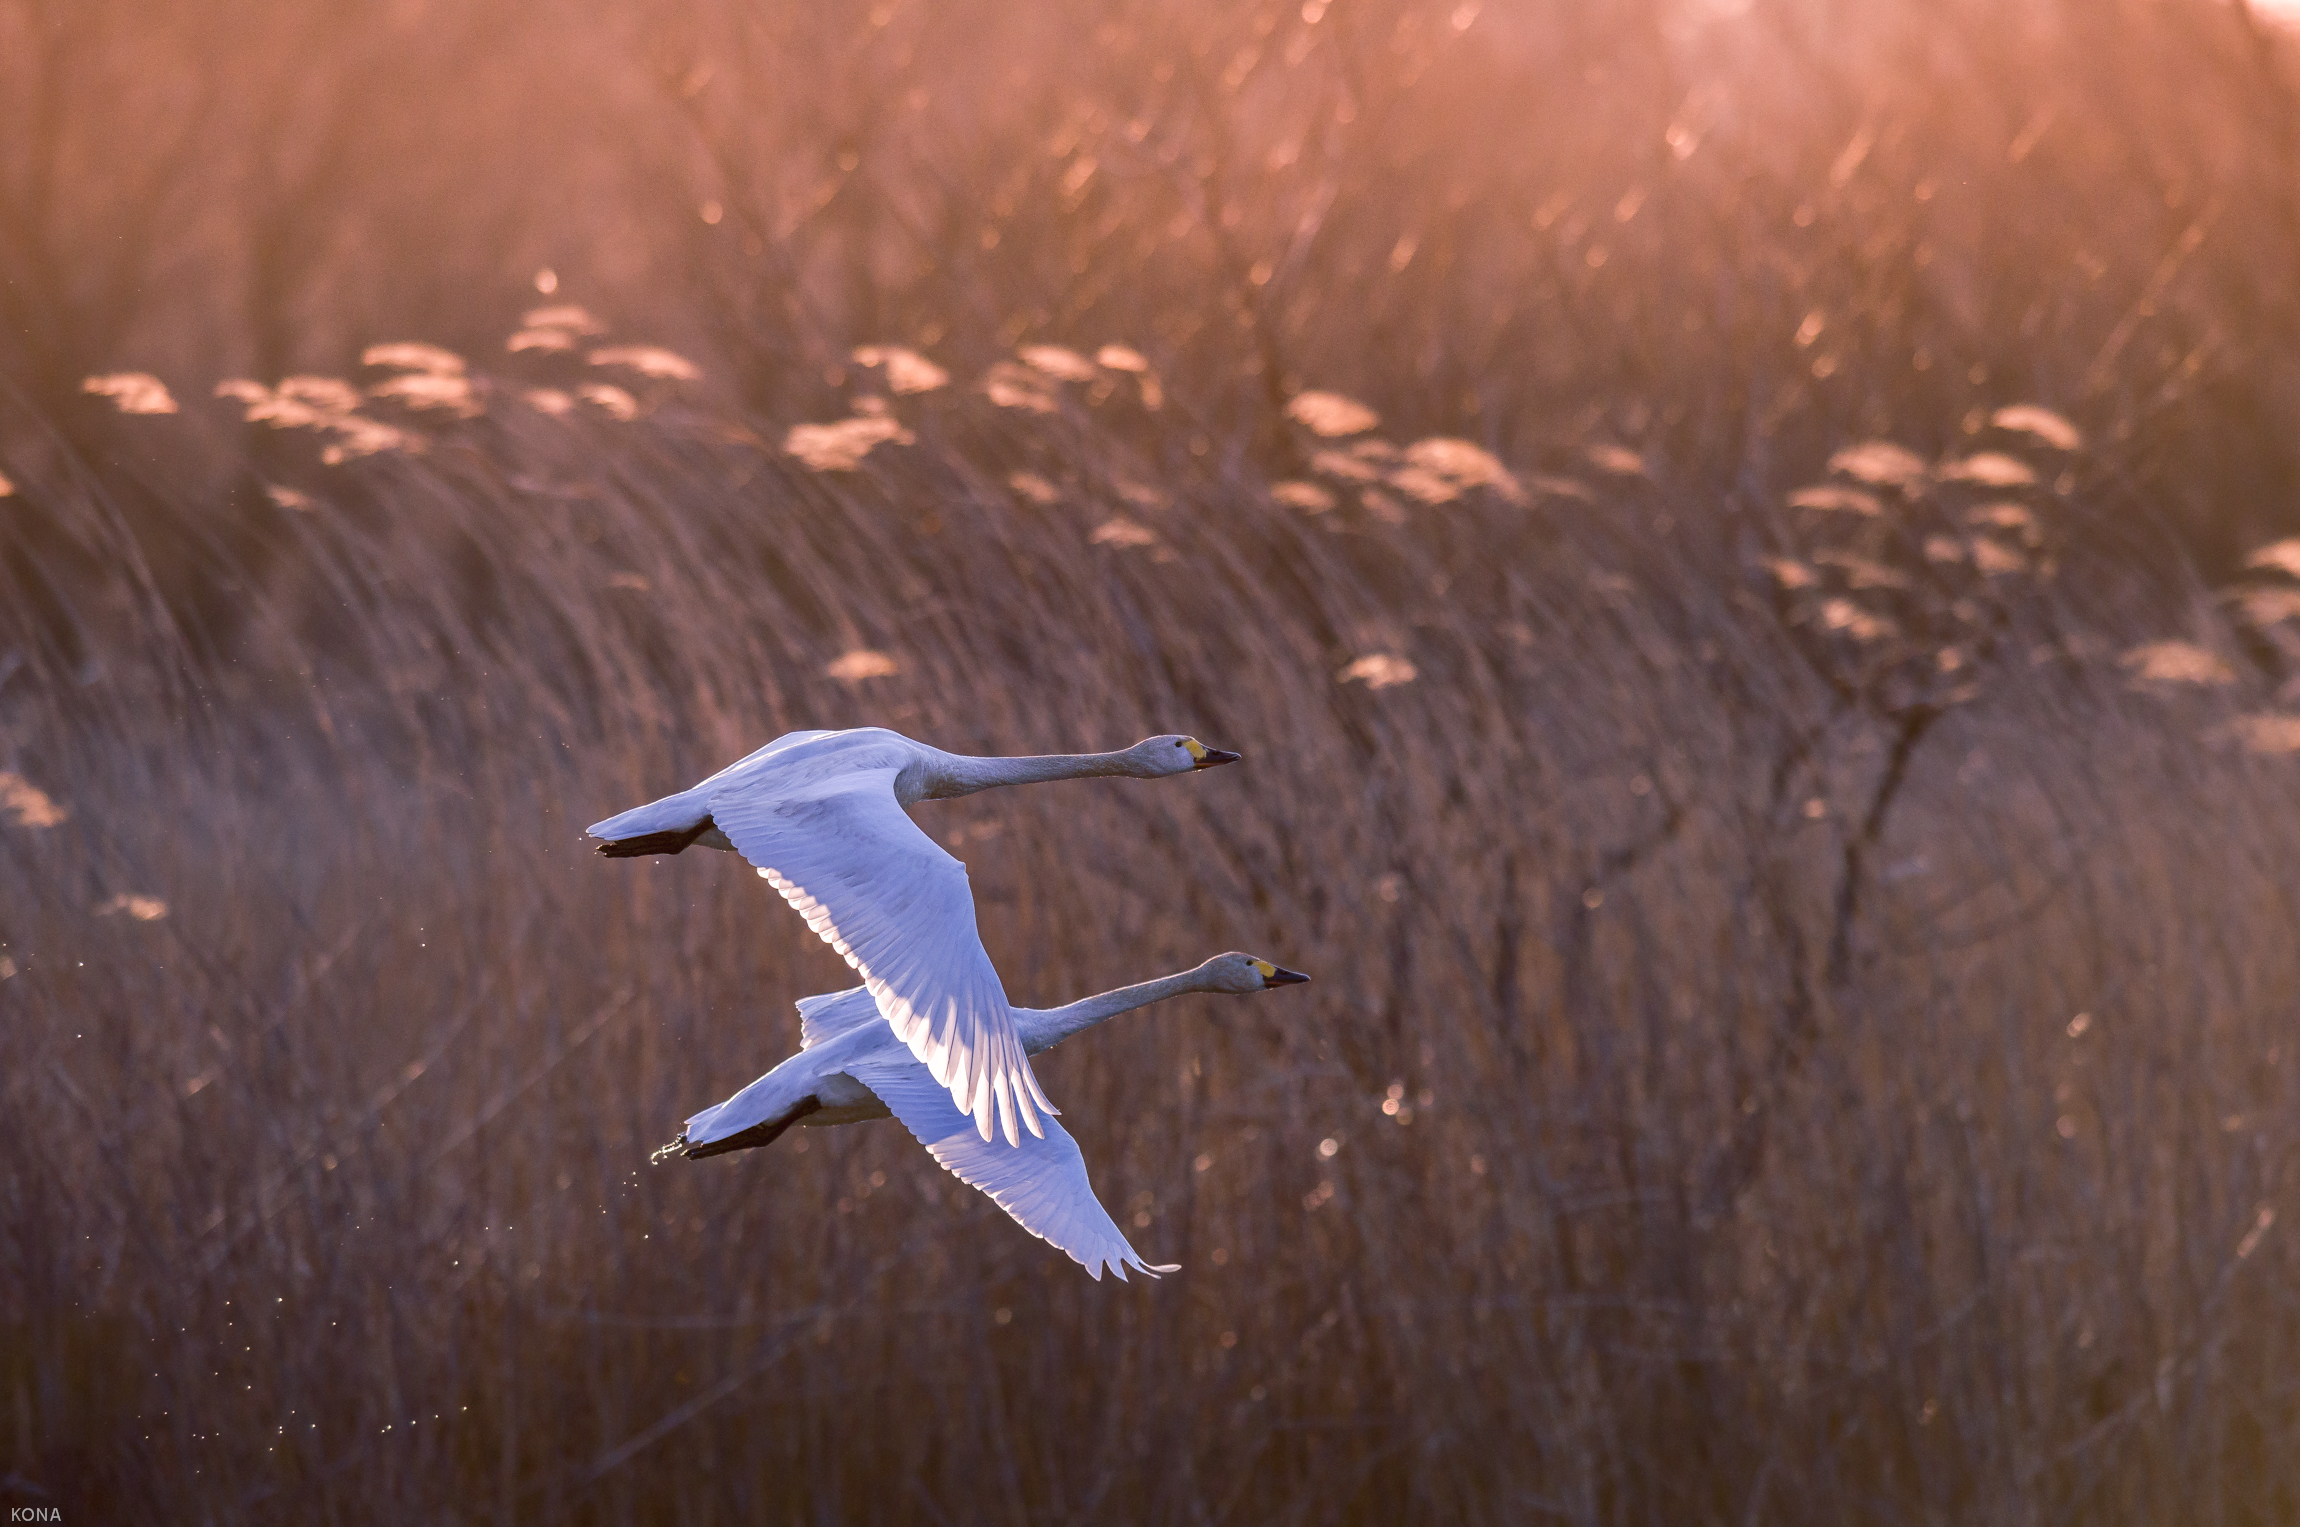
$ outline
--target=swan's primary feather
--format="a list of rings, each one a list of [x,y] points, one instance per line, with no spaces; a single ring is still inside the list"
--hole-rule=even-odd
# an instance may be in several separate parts
[[[1106,1267],[1125,1280],[1127,1266],[1154,1276],[1177,1270],[1177,1265],[1153,1265],[1142,1261],[1094,1195],[1079,1146],[1054,1117],[1045,1118],[1043,1134],[1009,1149],[985,1142],[968,1118],[921,1065],[896,1051],[849,1064],[845,1073],[867,1086],[949,1172],[985,1193],[1025,1229],[1075,1258],[1098,1281]]]
[[[1038,1112],[1054,1112],[1031,1074],[1001,982],[981,944],[966,869],[922,832],[897,803],[895,781],[907,759],[898,753],[878,766],[744,773],[738,767],[701,786],[718,829],[862,976],[879,1012],[988,1140],[994,1106],[1009,1144],[1019,1143],[1015,1115],[1035,1135],[1042,1132]]]

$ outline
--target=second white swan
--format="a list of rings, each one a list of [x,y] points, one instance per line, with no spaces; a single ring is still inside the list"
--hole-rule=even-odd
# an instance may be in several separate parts
[[[1176,1268],[1144,1263],[1094,1196],[1078,1145],[1051,1116],[1042,1135],[1007,1151],[985,1142],[939,1085],[881,1022],[865,987],[800,1000],[802,1050],[722,1103],[691,1116],[678,1138],[654,1153],[658,1162],[674,1154],[698,1159],[770,1144],[795,1123],[814,1128],[895,1116],[950,1173],[987,1194],[1024,1228],[1075,1258],[1098,1282],[1106,1266],[1124,1280],[1128,1266],[1155,1276]],[[1121,988],[1050,1010],[1013,1009],[1021,1045],[1031,1055],[1123,1012],[1190,992],[1252,993],[1311,978],[1242,952],[1211,958],[1195,969]]]

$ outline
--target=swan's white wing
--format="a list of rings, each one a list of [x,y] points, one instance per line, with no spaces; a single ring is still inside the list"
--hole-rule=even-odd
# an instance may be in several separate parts
[[[1154,1276],[1177,1270],[1176,1266],[1146,1264],[1132,1248],[1093,1193],[1080,1149],[1054,1117],[1045,1118],[1043,1135],[1009,1150],[987,1142],[923,1067],[895,1053],[848,1065],[847,1074],[866,1085],[949,1172],[985,1193],[1025,1229],[1078,1260],[1098,1282],[1106,1266],[1124,1280],[1129,1266]]]
[[[785,733],[706,778],[697,789],[707,788],[749,766],[803,743],[833,735],[833,731],[817,729],[793,731]]]
[[[801,1049],[814,1047],[866,1023],[878,1022],[880,1016],[874,999],[866,987],[857,987],[836,993],[800,998],[796,1004],[802,1019]]]
[[[1037,1112],[1055,1112],[1034,1079],[1001,983],[981,943],[966,869],[917,828],[894,798],[896,766],[844,771],[777,787],[774,778],[733,782],[710,797],[711,816],[721,832],[860,974],[882,1017],[990,1140],[993,1100],[1009,1144],[1019,1143],[1015,1112],[1034,1135],[1041,1132]]]

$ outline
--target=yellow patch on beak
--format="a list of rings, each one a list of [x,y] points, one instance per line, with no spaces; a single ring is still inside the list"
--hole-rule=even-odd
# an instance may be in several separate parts
[[[1261,960],[1255,960],[1254,965],[1261,976],[1266,980],[1273,976],[1277,968],[1269,962]]]
[[[1200,742],[1193,738],[1186,738],[1182,744],[1195,762],[1203,762],[1206,756],[1206,749]]]

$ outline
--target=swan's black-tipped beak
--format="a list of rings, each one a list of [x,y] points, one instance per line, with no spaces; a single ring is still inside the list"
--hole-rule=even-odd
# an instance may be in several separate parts
[[[1306,974],[1281,967],[1277,967],[1265,980],[1268,985],[1296,984],[1309,982],[1312,978]]]
[[[1242,756],[1239,752],[1208,748],[1204,750],[1203,756],[1196,759],[1194,763],[1194,770],[1203,770],[1239,761]]]

